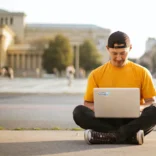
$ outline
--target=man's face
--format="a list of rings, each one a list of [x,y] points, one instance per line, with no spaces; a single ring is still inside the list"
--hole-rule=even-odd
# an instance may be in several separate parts
[[[127,48],[111,48],[107,47],[107,49],[110,55],[110,59],[112,64],[117,67],[121,67],[124,66],[128,57],[128,54],[132,47],[131,46]],[[122,46],[122,44],[116,44],[113,46]]]

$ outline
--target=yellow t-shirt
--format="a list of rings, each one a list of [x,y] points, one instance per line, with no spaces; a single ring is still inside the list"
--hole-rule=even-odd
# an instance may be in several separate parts
[[[152,79],[152,77],[149,71],[145,68],[139,65],[127,60],[127,62],[124,67],[119,68],[114,66],[109,62],[97,68],[91,72],[88,78],[88,82],[86,92],[84,98],[84,100],[90,102],[94,102],[93,91],[94,88],[136,88],[140,88],[140,104],[142,104],[144,103],[144,99],[149,98],[153,98],[151,97],[156,96],[156,92]]]

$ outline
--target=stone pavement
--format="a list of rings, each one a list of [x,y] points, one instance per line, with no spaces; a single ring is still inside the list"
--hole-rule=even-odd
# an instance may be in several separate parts
[[[86,88],[87,80],[88,79],[74,79],[71,87],[67,86],[68,82],[66,78],[16,78],[12,80],[8,78],[1,78],[0,76],[0,93],[53,93],[51,94],[60,93],[67,93],[74,94],[79,93],[84,94]],[[156,87],[156,79],[154,79],[154,83]]]
[[[96,156],[94,155],[101,156],[147,156],[147,155],[151,156],[155,156],[156,154],[156,132],[154,132],[150,133],[146,138],[145,136],[145,143],[142,145],[89,145],[84,142],[83,135],[83,131],[9,131],[4,130],[0,131],[0,156],[52,156],[50,155],[57,156],[86,156],[84,155],[92,156]]]
[[[7,78],[0,78],[0,93],[75,93],[82,93],[82,95],[85,91],[86,86],[87,82],[87,79],[74,79],[72,85],[69,87],[67,84],[67,79],[63,78],[54,78],[50,79],[40,78],[16,78],[12,80]]]
[[[145,143],[142,145],[88,145],[84,142],[83,135],[83,131],[42,131],[14,131],[0,130],[0,156],[52,156],[50,155],[57,156],[85,156],[83,155],[96,156],[94,155],[102,156],[148,156],[146,155],[152,156],[156,156],[156,131],[154,131],[148,135],[145,139]],[[15,78],[14,80],[6,79],[0,79],[0,93],[84,93],[86,85],[86,79],[78,80],[74,80],[72,86],[70,87],[67,86],[67,80],[65,79],[23,79]]]

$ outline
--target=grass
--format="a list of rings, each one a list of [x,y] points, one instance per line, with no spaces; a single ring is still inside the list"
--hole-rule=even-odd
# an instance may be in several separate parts
[[[51,130],[61,130],[61,128],[59,127],[55,127],[51,128]]]
[[[70,130],[75,131],[80,131],[84,129],[80,128],[73,128]]]
[[[32,130],[41,130],[41,128],[37,127],[36,128],[32,128]]]
[[[23,128],[18,127],[13,130],[21,130],[19,131],[24,130],[26,129]]]
[[[0,126],[0,130],[4,130],[5,128]]]
[[[36,127],[32,128],[25,128],[19,127],[12,129],[5,128],[1,126],[0,125],[0,130],[15,130],[19,131],[26,130],[60,130],[73,131],[79,131],[84,130],[78,127],[72,128],[61,128],[59,127],[45,128]]]

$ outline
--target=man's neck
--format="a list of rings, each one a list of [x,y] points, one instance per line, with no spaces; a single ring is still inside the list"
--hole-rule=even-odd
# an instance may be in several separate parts
[[[117,68],[121,68],[125,66],[128,62],[128,60],[125,61],[122,65],[123,66],[118,66],[114,65],[110,59],[110,62],[112,65],[113,66]]]

